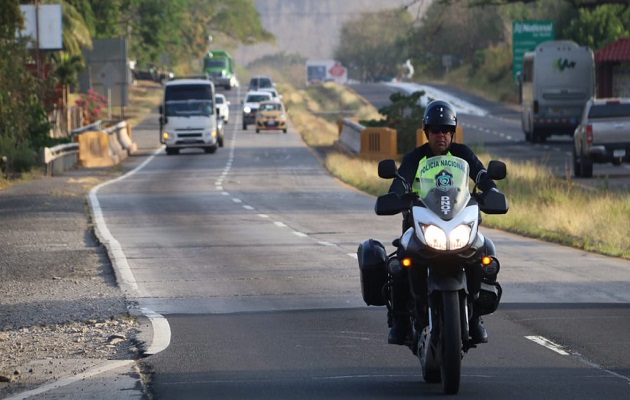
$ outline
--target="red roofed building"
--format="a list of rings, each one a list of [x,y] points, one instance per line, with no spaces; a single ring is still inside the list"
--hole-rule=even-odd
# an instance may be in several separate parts
[[[613,42],[598,50],[594,53],[597,75],[597,97],[630,97],[630,37],[625,38],[620,38]]]

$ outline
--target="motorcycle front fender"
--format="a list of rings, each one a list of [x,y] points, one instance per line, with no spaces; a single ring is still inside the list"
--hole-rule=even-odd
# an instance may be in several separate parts
[[[453,274],[445,275],[441,275],[429,272],[427,282],[427,286],[429,294],[438,291],[455,291],[464,290],[468,295],[466,275],[463,269]]]

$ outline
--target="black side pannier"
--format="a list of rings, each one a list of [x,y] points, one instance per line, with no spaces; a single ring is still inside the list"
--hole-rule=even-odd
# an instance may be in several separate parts
[[[387,281],[387,270],[386,268],[387,254],[384,246],[379,240],[369,239],[362,242],[359,246],[357,252],[360,273],[362,294],[364,302],[368,305],[381,306],[388,304],[383,296],[383,287]]]

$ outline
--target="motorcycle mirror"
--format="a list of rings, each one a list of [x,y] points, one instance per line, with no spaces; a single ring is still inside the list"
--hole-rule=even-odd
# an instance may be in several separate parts
[[[391,159],[384,159],[379,162],[378,167],[378,177],[385,179],[392,179],[396,177],[397,169],[396,165],[395,160]]]
[[[489,162],[487,171],[490,178],[494,180],[501,180],[505,178],[507,174],[506,166],[504,162],[496,160],[493,160]]]
[[[163,114],[163,106],[161,103],[159,106],[159,114]]]

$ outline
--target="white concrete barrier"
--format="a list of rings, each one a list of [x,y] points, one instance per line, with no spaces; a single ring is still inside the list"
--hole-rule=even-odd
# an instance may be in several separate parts
[[[364,126],[354,121],[344,117],[343,121],[340,135],[339,136],[339,141],[344,147],[353,152],[359,154],[361,151],[361,133],[365,128]]]

